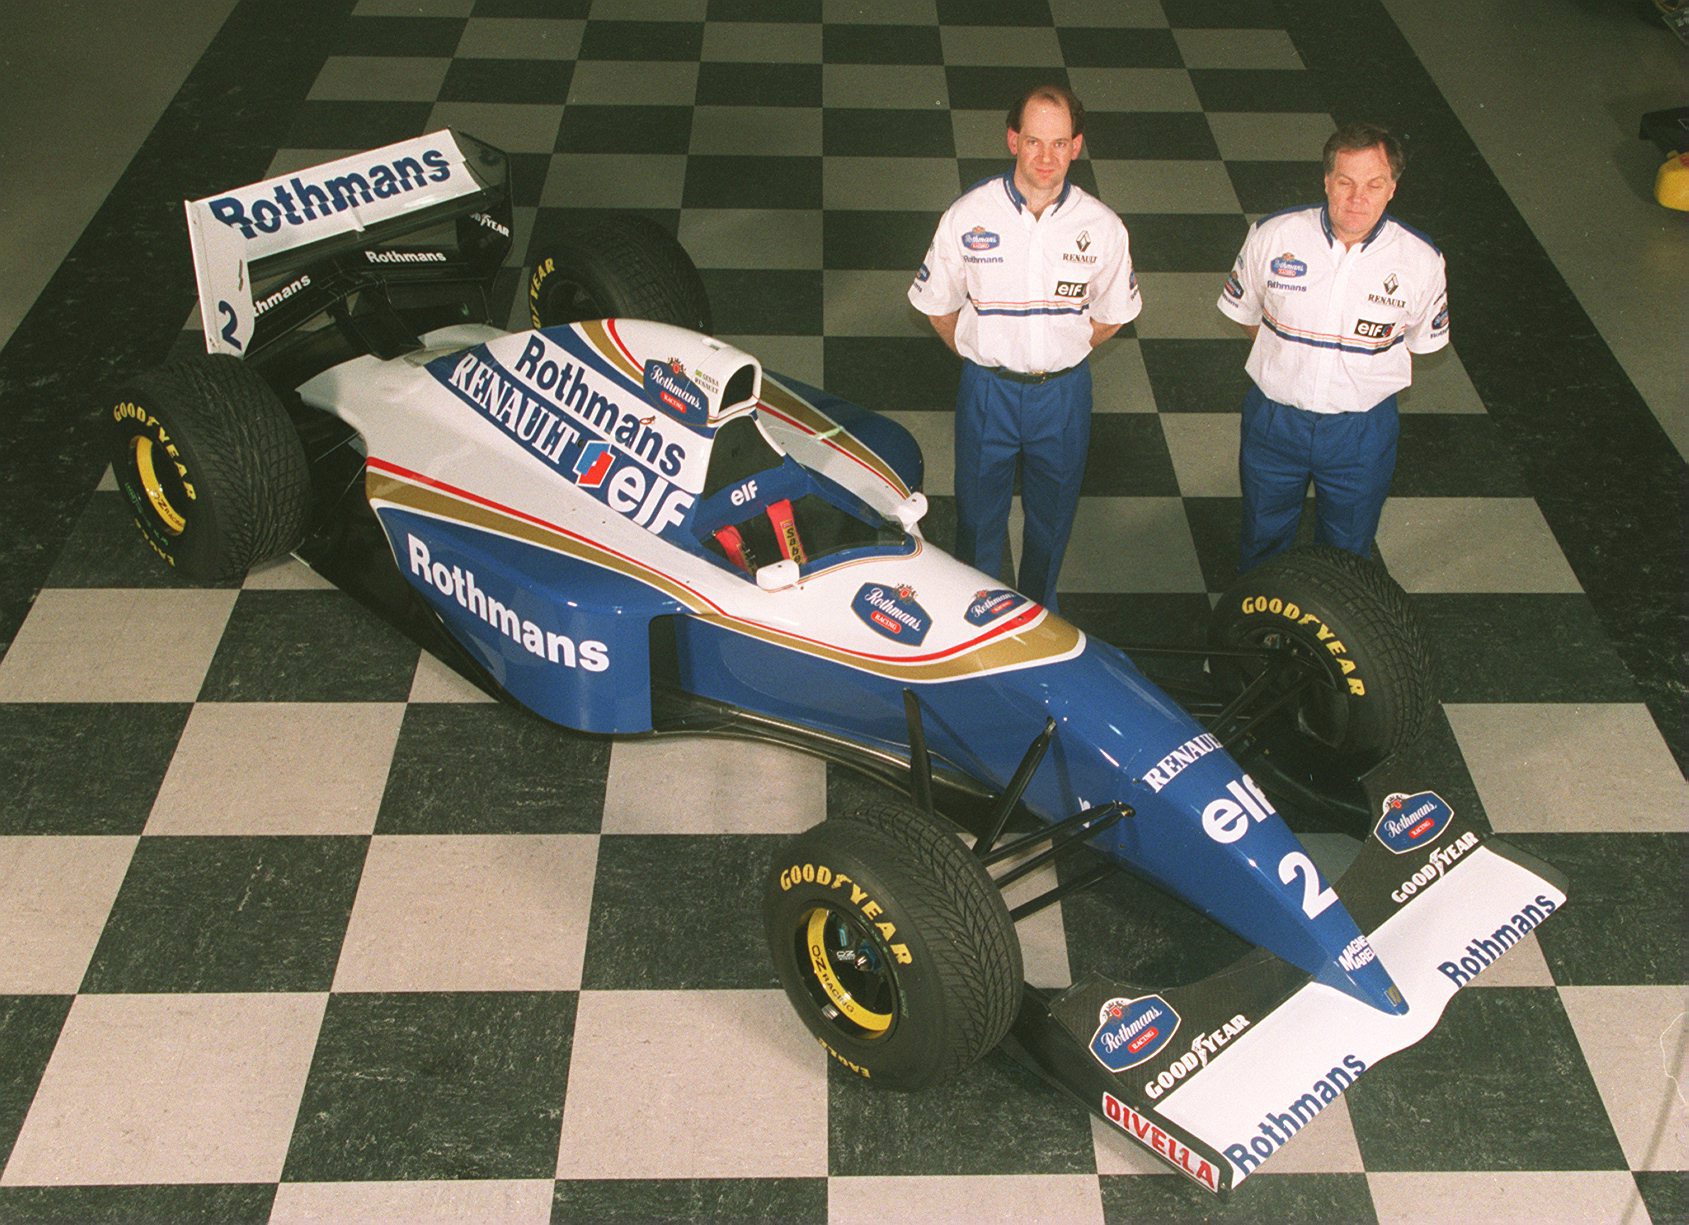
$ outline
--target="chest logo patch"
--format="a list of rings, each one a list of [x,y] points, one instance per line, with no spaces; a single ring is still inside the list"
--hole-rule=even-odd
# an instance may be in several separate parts
[[[967,249],[973,251],[981,251],[995,249],[1000,244],[1000,236],[977,225],[961,236],[961,243]]]
[[[1306,263],[1295,258],[1291,252],[1285,252],[1271,261],[1270,268],[1273,275],[1288,278],[1299,278],[1305,275],[1307,271]]]
[[[1088,282],[1078,281],[1063,281],[1056,283],[1055,296],[1059,298],[1084,298]]]

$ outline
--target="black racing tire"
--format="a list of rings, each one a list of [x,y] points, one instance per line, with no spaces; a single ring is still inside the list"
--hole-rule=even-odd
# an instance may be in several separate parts
[[[1209,647],[1219,650],[1287,645],[1317,666],[1318,681],[1288,712],[1298,731],[1354,765],[1374,763],[1410,745],[1425,730],[1434,706],[1432,659],[1427,637],[1401,587],[1378,565],[1355,554],[1327,545],[1308,545],[1280,553],[1237,580],[1215,605],[1210,622]],[[1233,697],[1260,670],[1257,664],[1214,656],[1210,669],[1225,698]]]
[[[115,391],[108,415],[112,429],[111,458],[116,481],[146,542],[182,576],[197,581],[217,581],[240,577],[255,564],[289,552],[302,541],[309,513],[310,477],[299,436],[279,398],[257,373],[229,355],[204,355],[176,361],[134,377]]]
[[[807,1028],[841,1065],[881,1087],[912,1091],[942,1082],[983,1057],[1003,1039],[1018,1012],[1023,974],[1020,944],[1000,892],[951,826],[904,803],[880,802],[814,827],[784,847],[771,867],[763,907],[766,932],[779,980]]]
[[[537,328],[608,317],[647,319],[706,333],[713,329],[707,292],[698,271],[680,243],[659,225],[645,217],[617,214],[582,223],[537,255],[529,281],[529,302],[532,325]]]

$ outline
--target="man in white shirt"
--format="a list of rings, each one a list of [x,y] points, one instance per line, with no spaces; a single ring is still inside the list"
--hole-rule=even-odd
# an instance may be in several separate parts
[[[1067,180],[1068,168],[1083,146],[1084,108],[1074,94],[1059,85],[1030,89],[1008,112],[1006,145],[1016,161],[1010,170],[977,184],[948,207],[907,296],[963,361],[955,431],[959,558],[995,577],[1001,571],[1015,470],[1019,461],[1025,526],[1018,585],[1021,591],[1055,610],[1059,572],[1078,502],[1090,432],[1091,386],[1088,354],[1141,311],[1125,226],[1112,210]]]
[[[1244,326],[1254,341],[1246,366],[1253,383],[1243,405],[1239,463],[1243,500],[1239,572],[1245,572],[1293,544],[1310,480],[1316,492],[1316,540],[1368,557],[1395,467],[1398,432],[1396,393],[1411,383],[1411,353],[1431,353],[1449,342],[1445,259],[1428,238],[1384,213],[1403,168],[1403,150],[1391,132],[1371,124],[1350,123],[1336,131],[1324,147],[1326,204],[1295,208],[1265,217],[1252,226],[1217,304],[1223,314]]]

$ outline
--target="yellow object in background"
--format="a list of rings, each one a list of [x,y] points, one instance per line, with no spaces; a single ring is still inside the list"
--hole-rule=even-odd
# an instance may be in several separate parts
[[[1666,160],[1657,173],[1655,187],[1655,197],[1662,206],[1678,210],[1689,211],[1689,152],[1674,155]]]

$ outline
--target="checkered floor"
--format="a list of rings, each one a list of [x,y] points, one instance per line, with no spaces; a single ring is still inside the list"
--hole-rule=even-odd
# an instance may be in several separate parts
[[[10,644],[0,662],[0,1219],[178,1219],[1365,1220],[1681,1220],[1689,1215],[1683,868],[1689,819],[1673,664],[1672,557],[1648,553],[1651,498],[1683,476],[1636,396],[1379,6],[1182,0],[304,0],[240,6],[0,363],[0,390],[20,451],[60,457],[56,485],[20,483],[0,600]],[[997,1054],[946,1088],[912,1098],[877,1094],[825,1061],[775,989],[755,912],[772,847],[870,788],[814,760],[758,745],[585,739],[492,703],[293,560],[211,590],[175,583],[141,547],[96,459],[98,440],[75,380],[49,385],[57,415],[36,409],[21,371],[58,369],[100,318],[102,374],[158,360],[182,344],[193,290],[174,201],[451,124],[513,153],[519,242],[500,289],[513,306],[526,252],[588,210],[640,210],[676,230],[704,272],[720,333],[782,371],[898,417],[925,445],[936,538],[951,532],[949,410],[957,368],[902,296],[939,211],[961,188],[1003,164],[1003,103],[1026,82],[1068,80],[1091,109],[1079,181],[1125,215],[1147,306],[1095,362],[1098,418],[1062,599],[1069,617],[1111,640],[1189,639],[1236,561],[1235,433],[1245,344],[1212,305],[1250,217],[1318,196],[1317,150],[1336,117],[1377,116],[1407,129],[1417,161],[1395,203],[1400,215],[1448,243],[1456,346],[1417,365],[1379,551],[1435,634],[1445,712],[1433,729],[1445,796],[1571,875],[1572,905],[1458,997],[1430,1039],[1377,1068],[1222,1207]],[[1052,986],[1090,968],[1165,982],[1224,944],[1124,884],[1071,899],[1022,925],[1030,979]],[[1520,369],[1517,332],[1556,336]]]

